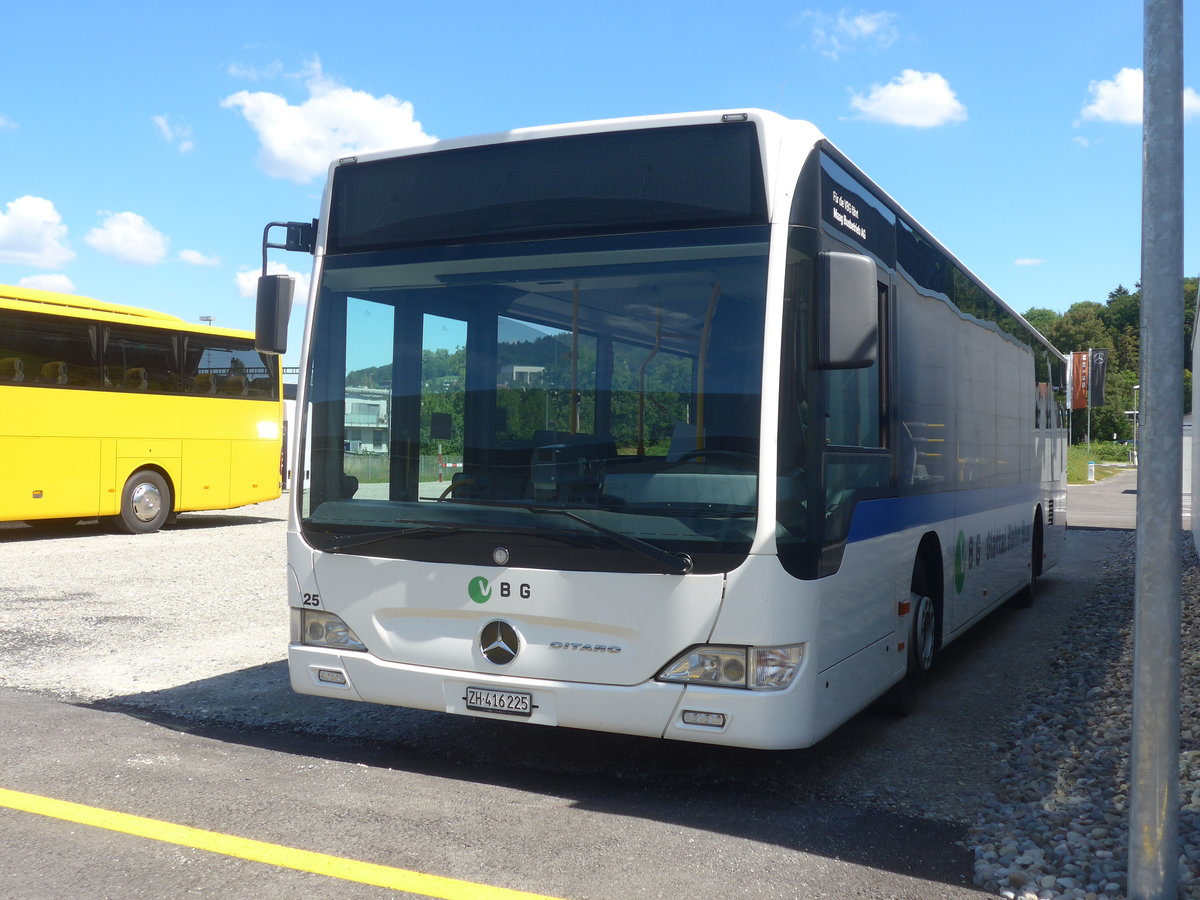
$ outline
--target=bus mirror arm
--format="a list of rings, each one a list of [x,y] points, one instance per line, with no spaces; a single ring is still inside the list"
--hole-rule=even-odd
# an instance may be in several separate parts
[[[262,271],[258,282],[256,320],[256,349],[261,352],[280,355],[286,352],[288,323],[294,293],[295,279],[289,275],[268,275],[268,249],[279,249],[314,253],[315,249],[318,220],[314,219],[310,222],[270,222],[264,227],[262,243]],[[271,228],[282,227],[286,230],[285,242],[281,244],[269,241]]]
[[[267,249],[282,249],[290,252],[295,251],[311,253],[315,253],[316,234],[319,220],[313,219],[310,223],[298,222],[270,222],[264,228],[262,243],[262,276],[267,275]],[[281,244],[269,242],[271,228],[282,227],[286,229],[285,243]]]
[[[255,343],[257,351],[277,355],[285,353],[287,349],[288,327],[296,279],[289,275],[264,275],[259,278],[257,292]]]
[[[879,292],[875,263],[867,257],[856,254],[830,251],[819,253],[818,282],[818,323],[819,341],[818,366],[823,369],[849,369],[869,367],[876,360],[879,328]]]

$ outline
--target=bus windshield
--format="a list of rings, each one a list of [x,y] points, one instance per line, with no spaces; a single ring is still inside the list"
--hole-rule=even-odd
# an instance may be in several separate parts
[[[325,257],[311,348],[307,406],[312,481],[302,500],[302,529],[317,549],[443,562],[486,563],[502,548],[514,565],[576,570],[679,571],[662,553],[694,561],[695,571],[726,571],[746,557],[756,521],[762,344],[767,257],[767,227],[735,227],[354,253]]]

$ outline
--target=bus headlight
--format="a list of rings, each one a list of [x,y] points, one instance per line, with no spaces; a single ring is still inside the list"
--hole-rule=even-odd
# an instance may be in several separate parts
[[[310,610],[296,610],[300,613],[298,641],[306,645],[346,650],[363,651],[367,649],[350,627],[337,616],[327,612]]]
[[[778,647],[746,647],[700,646],[691,649],[671,662],[656,676],[662,681],[759,690],[781,690],[787,688],[794,679],[803,660],[805,644]]]
[[[749,651],[752,669],[750,675],[750,688],[757,690],[782,690],[789,686],[798,672],[804,656],[804,644],[779,647],[752,647]]]

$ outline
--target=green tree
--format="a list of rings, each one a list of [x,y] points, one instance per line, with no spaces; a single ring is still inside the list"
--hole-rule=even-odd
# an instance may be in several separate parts
[[[1091,441],[1130,440],[1133,436],[1132,418],[1126,412],[1133,410],[1133,386],[1138,383],[1137,371],[1115,371],[1110,368],[1106,382],[1105,405],[1090,409]],[[1089,413],[1085,410],[1075,410],[1072,417],[1072,440],[1076,443],[1086,440]]]
[[[1130,328],[1136,334],[1140,324],[1140,288],[1134,293],[1130,293],[1121,284],[1109,293],[1107,302],[1101,313],[1101,318],[1109,332],[1114,335],[1119,334]]]
[[[1043,308],[1031,308],[1022,315],[1024,319],[1037,330],[1045,336],[1059,317],[1059,313],[1049,309]]]
[[[1185,279],[1184,286],[1184,333],[1185,367],[1190,373],[1192,368],[1191,351],[1193,341],[1197,302],[1197,290],[1200,278],[1194,277]],[[1187,395],[1190,404],[1190,389]]]
[[[1119,333],[1113,334],[1113,356],[1110,362],[1110,369],[1138,372],[1140,363],[1140,343],[1138,330],[1132,326],[1126,325]]]
[[[1063,353],[1091,349],[1113,349],[1113,340],[1105,326],[1102,316],[1104,308],[1101,304],[1089,301],[1081,301],[1072,305],[1065,314],[1050,325],[1046,337]]]

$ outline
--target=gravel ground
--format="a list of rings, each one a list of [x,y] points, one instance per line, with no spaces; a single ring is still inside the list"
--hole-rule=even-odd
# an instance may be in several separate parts
[[[990,745],[1004,755],[998,788],[970,832],[968,843],[976,855],[976,884],[1008,898],[1082,898],[1102,900],[1125,896],[1128,848],[1129,750],[1131,737],[1132,619],[1134,591],[1133,532],[1123,536],[1122,551],[1110,561],[1093,597],[1082,607],[1079,621],[1053,653],[1049,678],[1038,698],[1017,718],[1008,734]],[[1182,668],[1179,847],[1180,897],[1200,898],[1200,573],[1190,541],[1185,541],[1182,628]]]
[[[285,499],[227,512],[180,516],[179,524],[151,538],[99,533],[96,524],[35,534],[23,526],[0,526],[0,642],[4,686],[53,694],[74,702],[111,702],[212,724],[342,734],[426,749],[518,742],[531,767],[582,773],[605,771],[623,739],[606,735],[559,736],[556,740],[528,741],[528,731],[493,723],[294,695],[287,686],[285,660],[288,622],[283,592]],[[1125,895],[1130,675],[1130,623],[1133,603],[1133,534],[1120,535],[1091,597],[1080,598],[1057,646],[1030,641],[1037,655],[1014,656],[1007,670],[984,676],[1002,681],[1021,708],[967,709],[968,715],[936,723],[927,767],[919,758],[902,779],[888,763],[899,744],[928,727],[916,715],[881,732],[877,723],[853,721],[814,750],[794,755],[744,755],[759,771],[756,783],[786,796],[826,796],[872,809],[962,824],[965,847],[976,856],[975,883],[991,893],[1027,900],[1064,897],[1114,900]],[[1180,808],[1181,897],[1200,898],[1200,564],[1188,546],[1184,562],[1182,742]],[[728,778],[733,755],[704,756],[678,773],[681,779]],[[679,769],[679,756],[653,742],[639,745],[640,765],[659,775]],[[990,643],[985,633],[968,658],[987,654]],[[214,571],[238,573],[237,581],[214,579]],[[569,750],[597,747],[595,758]],[[488,740],[460,740],[467,732]]]
[[[105,533],[95,522],[67,528],[0,525],[0,648],[4,660],[3,683],[10,687],[48,692],[79,701],[93,701],[174,686],[285,658],[289,624],[281,579],[287,563],[281,523],[286,522],[286,501],[282,499],[231,511],[180,516],[177,525],[150,536]],[[221,541],[221,560],[212,559],[212,529],[238,522],[238,541]],[[238,594],[228,594],[229,579],[214,577],[215,571],[245,573],[237,579]]]

